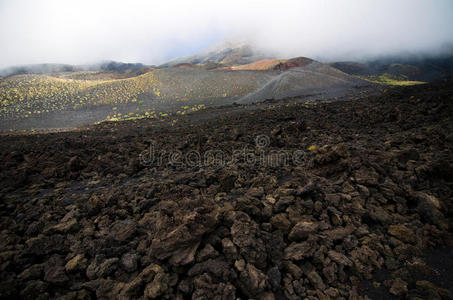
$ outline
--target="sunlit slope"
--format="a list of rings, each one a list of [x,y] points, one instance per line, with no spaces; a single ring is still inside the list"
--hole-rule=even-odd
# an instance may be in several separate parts
[[[94,105],[113,104],[111,105],[136,103],[138,105],[145,105],[157,100],[168,102],[184,102],[194,100],[201,100],[212,101],[227,98],[239,98],[257,89],[271,78],[272,74],[257,74],[253,72],[212,72],[200,70],[187,70],[176,68],[154,70],[145,74],[130,78],[105,80],[81,80],[61,78],[44,75],[23,75],[13,76],[0,81],[0,116],[8,118],[27,117],[60,110],[76,110],[83,107],[89,107]]]
[[[226,69],[235,70],[271,70],[281,63],[283,63],[287,60],[281,59],[263,59],[265,60],[260,60],[249,64],[232,66],[228,68],[224,68]]]
[[[220,68],[220,70],[238,70],[261,71],[272,70],[279,71],[284,71],[288,70],[292,68],[300,67],[304,67],[310,64],[316,62],[311,59],[304,57],[297,57],[290,59],[265,59],[253,62],[248,64],[231,66],[231,67]]]

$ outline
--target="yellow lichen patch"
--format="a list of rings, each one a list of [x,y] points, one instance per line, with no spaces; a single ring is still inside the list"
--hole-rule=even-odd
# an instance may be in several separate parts
[[[159,83],[151,72],[150,72],[139,76],[121,79],[97,80],[91,80],[69,79],[43,75],[21,75],[13,76],[0,82],[0,117],[10,116],[17,117],[24,117],[27,111],[32,111],[31,115],[40,112],[55,111],[67,109],[77,109],[86,105],[116,104],[133,103],[137,102],[140,96],[150,90],[160,96]]]
[[[312,145],[308,147],[307,150],[312,152],[317,150],[318,147],[316,145]]]
[[[381,74],[383,75],[375,76],[356,76],[364,80],[374,83],[386,85],[401,86],[410,86],[415,85],[426,84],[426,82],[408,80],[407,77],[403,76],[396,76],[389,74]]]

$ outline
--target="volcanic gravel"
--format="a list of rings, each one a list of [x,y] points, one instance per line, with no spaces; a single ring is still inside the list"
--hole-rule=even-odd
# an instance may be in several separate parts
[[[452,299],[453,157],[453,83],[447,82],[406,88],[390,89],[382,94],[357,100],[258,106],[252,111],[245,106],[213,108],[164,121],[146,120],[107,123],[68,132],[1,135],[0,148],[0,298],[49,299],[127,299],[131,298],[196,299]]]

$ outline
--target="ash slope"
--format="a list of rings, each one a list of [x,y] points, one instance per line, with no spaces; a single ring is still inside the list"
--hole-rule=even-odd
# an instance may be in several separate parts
[[[0,81],[0,131],[15,130],[72,128],[110,119],[121,117],[135,118],[164,115],[198,107],[223,106],[234,102],[250,103],[273,99],[281,99],[287,97],[300,96],[302,101],[349,96],[353,97],[372,84],[355,78],[324,64],[303,57],[291,60],[286,60],[267,70],[254,70],[252,66],[245,66],[244,70],[231,70],[219,69],[209,70],[185,64],[174,67],[157,69],[149,69],[143,74],[122,78],[111,72],[79,72],[48,75],[19,75],[6,78]]]
[[[453,188],[451,180],[453,169],[452,83],[392,89],[383,94],[354,101],[302,104],[278,107],[257,105],[256,111],[234,110],[230,107],[215,108],[163,121],[147,120],[107,123],[74,132],[47,134],[1,136],[0,161],[0,298],[92,298],[136,298],[187,299],[194,298],[217,299],[329,299],[358,298],[368,296],[372,299],[451,299],[452,264]],[[305,156],[298,155],[284,165],[254,164],[249,160],[241,159],[221,168],[211,165],[167,164],[167,160],[145,167],[140,164],[139,154],[148,159],[151,141],[157,154],[179,151],[184,155],[198,151],[221,150],[227,154],[242,149],[271,155],[272,151],[306,151]],[[255,138],[263,135],[270,138],[257,146]]]
[[[252,103],[262,101],[266,99],[280,99],[298,96],[303,96],[307,99],[316,99],[321,96],[329,98],[340,97],[349,94],[354,94],[354,89],[358,89],[370,86],[370,84],[362,80],[353,77],[325,64],[313,61],[303,66],[298,66],[290,69],[274,77],[256,91],[240,99],[237,103]]]

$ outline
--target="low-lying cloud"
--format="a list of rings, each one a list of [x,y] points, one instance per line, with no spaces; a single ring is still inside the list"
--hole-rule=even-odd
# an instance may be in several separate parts
[[[186,55],[220,41],[227,39],[245,40],[262,49],[284,57],[305,56],[326,60],[344,60],[405,53],[436,54],[453,49],[453,0],[375,0],[361,1],[357,0],[253,1],[156,1],[134,0],[123,1],[103,0],[2,0],[0,4],[0,67],[22,64],[41,63],[59,63],[82,64],[98,62],[102,60],[113,60],[151,64],[159,64],[175,56]]]

